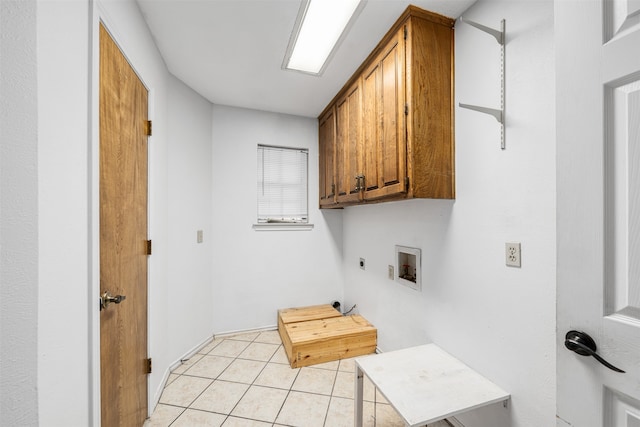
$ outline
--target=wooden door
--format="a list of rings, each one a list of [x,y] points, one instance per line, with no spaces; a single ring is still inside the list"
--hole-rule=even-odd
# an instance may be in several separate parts
[[[111,303],[100,311],[101,427],[120,426],[142,426],[147,415],[147,226],[147,90],[107,32],[101,24],[100,32],[100,296],[107,292],[114,296],[123,296],[127,298],[118,303]]]
[[[405,66],[404,29],[403,27],[386,46],[378,57],[364,73],[363,84],[363,115],[365,170],[364,198],[372,200],[406,193],[405,179],[407,175],[406,169],[405,82]]]
[[[557,289],[557,400],[558,426],[605,427],[640,427],[640,19],[640,2],[628,0],[556,1],[555,24],[557,75]],[[626,373],[616,372],[602,365],[593,357],[577,355],[565,347],[566,335],[571,329],[587,333],[595,340],[597,354]]]
[[[360,177],[363,175],[361,171],[361,133],[362,125],[360,81],[358,79],[336,103],[336,124],[337,128],[336,157],[336,169],[337,185],[336,194],[338,203],[347,203],[358,202],[361,197],[360,185],[362,181]]]
[[[336,138],[335,113],[332,107],[319,121],[319,180],[320,186],[319,203],[321,207],[329,207],[335,204],[335,152]]]

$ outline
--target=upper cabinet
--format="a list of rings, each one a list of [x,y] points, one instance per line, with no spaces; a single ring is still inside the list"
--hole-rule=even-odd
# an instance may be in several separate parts
[[[328,184],[321,178],[320,207],[339,207],[360,203],[411,198],[440,198],[451,199],[455,197],[453,119],[453,20],[410,6],[320,116],[320,155],[321,175],[328,160],[324,156],[335,156],[333,179],[336,193],[323,199],[323,187]],[[323,123],[331,112],[335,112],[335,149],[331,154],[323,149]]]
[[[325,111],[319,120],[319,201],[320,207],[331,207],[335,205],[335,147],[336,149],[335,116],[334,109],[332,108]]]
[[[360,184],[357,178],[361,170],[362,142],[362,92],[359,79],[335,102],[337,132],[336,147],[336,202],[343,203],[359,202],[360,197]]]
[[[405,194],[406,160],[405,115],[405,62],[404,31],[397,31],[365,70],[362,76],[363,85],[364,133],[365,157],[363,174],[363,198],[368,201],[392,196]]]

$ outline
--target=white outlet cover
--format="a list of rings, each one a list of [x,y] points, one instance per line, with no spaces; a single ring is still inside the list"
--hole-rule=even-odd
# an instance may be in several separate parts
[[[505,245],[505,265],[512,267],[521,267],[521,244],[518,242],[506,242]]]

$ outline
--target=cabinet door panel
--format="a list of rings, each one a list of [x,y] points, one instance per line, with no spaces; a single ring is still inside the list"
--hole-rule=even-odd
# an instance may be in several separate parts
[[[370,82],[364,84],[365,110],[365,152],[370,155],[366,162],[365,174],[366,186],[364,199],[377,199],[401,194],[406,191],[404,181],[406,174],[406,142],[404,109],[405,101],[405,93],[404,70],[405,65],[404,42],[404,28],[397,34],[386,46],[365,77]]]
[[[399,45],[395,45],[382,60],[382,106],[383,128],[381,166],[381,180],[384,187],[397,184],[404,178],[404,134],[403,100],[402,73],[399,55]]]
[[[336,139],[335,128],[335,115],[332,108],[320,121],[319,128],[319,200],[320,206],[325,206],[335,204],[335,187],[334,183],[335,167],[335,143]]]
[[[356,176],[360,174],[361,154],[361,93],[359,81],[347,91],[345,96],[339,99],[336,105],[337,127],[337,157],[336,161],[337,183],[336,196],[339,203],[359,201],[360,193]]]
[[[375,62],[364,74],[362,87],[363,105],[363,140],[364,162],[363,174],[365,177],[365,191],[377,190],[379,181],[378,176],[379,153],[381,126],[381,109],[380,102],[381,67],[379,62]]]

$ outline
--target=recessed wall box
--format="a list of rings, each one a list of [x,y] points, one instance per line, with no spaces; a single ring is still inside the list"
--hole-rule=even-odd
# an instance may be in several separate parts
[[[396,257],[395,280],[399,283],[419,291],[421,290],[421,250],[418,248],[413,248],[404,246],[396,245],[395,250]]]

